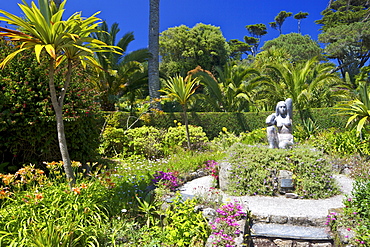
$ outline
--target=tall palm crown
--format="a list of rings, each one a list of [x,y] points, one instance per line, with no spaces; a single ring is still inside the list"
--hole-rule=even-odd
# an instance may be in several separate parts
[[[114,46],[116,45],[118,51],[123,53],[116,53],[108,52],[96,53],[96,58],[102,69],[94,83],[97,89],[102,93],[101,98],[102,109],[111,111],[115,109],[115,103],[120,96],[129,92],[131,93],[147,83],[147,72],[145,64],[149,57],[148,49],[141,49],[128,53],[126,53],[128,45],[134,40],[133,32],[128,32],[116,43],[117,34],[118,34],[120,30],[117,23],[113,23],[110,29],[105,21],[99,28],[102,32],[93,33],[93,38],[100,40],[109,45]]]

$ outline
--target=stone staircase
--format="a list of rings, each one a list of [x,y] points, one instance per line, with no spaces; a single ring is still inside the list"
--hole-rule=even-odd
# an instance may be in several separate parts
[[[260,216],[253,215],[253,219],[251,227],[249,244],[250,246],[267,247],[291,247],[296,246],[305,247],[329,247],[334,246],[332,236],[329,230],[325,225],[326,219],[320,218],[315,219],[307,217],[293,217],[272,215],[260,217]]]
[[[254,196],[249,196],[233,197],[223,193],[223,202],[234,200],[243,205],[245,212],[250,211],[252,218],[252,222],[245,222],[244,238],[237,246],[274,247],[330,247],[334,246],[333,236],[326,225],[327,216],[331,211],[343,207],[342,201],[345,195],[341,195],[326,199],[316,200],[291,199],[283,196],[274,197]],[[206,176],[188,182],[179,190],[184,198],[190,198],[197,194],[207,193],[212,185],[212,177]],[[345,176],[338,175],[337,179],[339,184],[342,189],[343,194],[349,194],[351,190],[351,185],[352,181]]]

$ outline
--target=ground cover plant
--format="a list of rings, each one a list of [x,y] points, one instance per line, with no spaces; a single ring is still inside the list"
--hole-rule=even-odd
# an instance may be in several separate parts
[[[280,170],[288,170],[293,172],[295,192],[301,199],[310,199],[327,198],[340,193],[332,176],[333,174],[331,166],[323,156],[322,152],[308,148],[298,146],[290,150],[274,149],[270,149],[265,146],[250,146],[241,144],[237,144],[232,147],[229,154],[228,160],[232,165],[231,176],[230,174],[231,182],[227,191],[233,195],[277,195],[278,189],[275,183]]]

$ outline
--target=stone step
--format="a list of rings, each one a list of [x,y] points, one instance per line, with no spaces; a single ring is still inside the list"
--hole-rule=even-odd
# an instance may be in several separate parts
[[[321,227],[325,227],[325,224],[327,220],[327,216],[323,217],[303,216],[298,216],[276,215],[262,215],[256,214],[252,212],[252,219],[254,223],[260,223],[281,224],[286,224],[300,226],[308,226]]]
[[[264,223],[257,223],[252,225],[251,232],[251,237],[255,237],[278,238],[284,239],[307,240],[314,240],[318,241],[325,240],[331,240],[332,238],[328,228],[323,227],[305,226],[301,226],[286,224]]]

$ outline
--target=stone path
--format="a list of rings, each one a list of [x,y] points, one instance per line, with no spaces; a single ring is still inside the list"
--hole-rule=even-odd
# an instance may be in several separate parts
[[[344,175],[336,175],[335,178],[343,194],[326,199],[313,200],[303,199],[292,199],[281,196],[276,197],[258,196],[243,196],[237,197],[233,196],[229,196],[223,193],[223,202],[235,200],[242,204],[245,210],[250,210],[252,214],[255,223],[252,227],[252,232],[254,236],[277,237],[303,239],[329,239],[328,230],[325,226],[326,220],[329,210],[344,207],[342,202],[346,195],[349,195],[352,189],[352,180]],[[186,183],[179,189],[184,198],[190,198],[196,195],[202,194],[204,195],[208,193],[213,183],[213,178],[210,176],[205,176]]]

